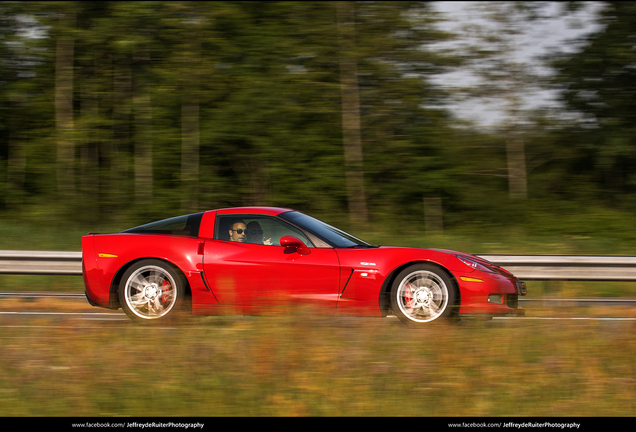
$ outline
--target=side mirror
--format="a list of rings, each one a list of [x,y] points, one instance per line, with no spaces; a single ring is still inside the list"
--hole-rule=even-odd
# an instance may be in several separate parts
[[[306,247],[304,243],[299,239],[293,236],[283,236],[280,240],[280,244],[285,247],[285,254],[290,254],[296,252],[301,255],[307,255],[311,253],[310,249]]]

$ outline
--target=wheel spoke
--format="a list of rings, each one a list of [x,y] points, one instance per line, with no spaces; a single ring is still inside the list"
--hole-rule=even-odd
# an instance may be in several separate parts
[[[156,270],[152,270],[148,273],[147,278],[146,278],[149,284],[156,284],[159,277]]]
[[[430,279],[431,281],[430,275],[427,274],[425,278],[422,278],[422,277],[418,275],[414,282],[417,283],[419,283],[417,287],[418,288],[422,288],[428,286],[428,283]]]
[[[143,307],[146,303],[145,299],[143,295],[139,294],[132,297],[131,298],[131,307],[132,305],[135,309],[139,309]]]
[[[430,302],[427,306],[423,307],[422,309],[427,316],[432,316],[436,315],[439,311],[440,310],[439,305],[434,302]]]
[[[142,276],[144,275],[139,274],[130,282],[129,286],[141,292],[143,292],[144,286],[148,285],[148,281]]]
[[[159,314],[162,310],[162,306],[159,301],[159,297],[158,296],[153,300],[149,301],[148,306],[149,304],[149,312],[154,315],[155,315]]]

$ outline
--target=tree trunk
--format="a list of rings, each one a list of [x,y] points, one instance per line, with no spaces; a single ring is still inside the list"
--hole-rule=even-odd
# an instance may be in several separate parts
[[[443,234],[443,219],[442,202],[441,198],[438,197],[434,198],[423,198],[424,204],[425,228],[426,234],[434,235]]]
[[[134,117],[135,121],[134,154],[134,182],[135,204],[143,206],[152,204],[153,196],[153,162],[152,139],[152,127],[151,100],[149,94],[141,94],[133,97]]]
[[[525,146],[523,138],[512,133],[509,137],[506,142],[509,188],[509,197],[512,199],[527,199],[527,176],[526,169]]]
[[[361,133],[359,90],[357,76],[357,64],[354,56],[355,50],[354,39],[355,35],[354,22],[354,3],[341,1],[337,3],[337,24],[339,48],[340,83],[342,106],[342,122],[345,163],[345,175],[350,218],[354,222],[368,222],[367,206],[365,194],[363,168],[363,154]]]
[[[5,202],[7,206],[17,208],[22,202],[20,195],[24,192],[26,173],[26,150],[24,146],[24,142],[19,141],[10,136],[8,143],[7,170],[6,186],[7,196]]]
[[[78,84],[80,97],[80,116],[75,127],[80,135],[79,146],[79,172],[80,178],[78,182],[81,199],[90,204],[86,210],[91,218],[96,217],[99,211],[99,188],[100,184],[99,167],[99,152],[100,140],[99,129],[94,126],[93,121],[99,117],[99,93],[90,79],[82,79],[79,73],[80,79]],[[93,66],[85,68],[86,78],[97,71],[97,62],[93,58]]]
[[[5,204],[9,207],[18,207],[23,203],[20,197],[24,191],[26,183],[26,171],[27,159],[26,142],[21,135],[21,129],[17,127],[20,123],[16,114],[19,108],[20,100],[17,96],[10,97],[10,109],[8,115],[10,123],[9,128],[7,163],[6,190]]]
[[[152,108],[150,95],[147,88],[139,83],[140,79],[134,89],[133,98],[134,122],[135,126],[134,143],[134,184],[135,204],[142,208],[151,204],[153,200],[153,159],[152,136]],[[144,47],[140,51],[138,58],[135,59],[137,63],[150,64],[150,59],[148,49]]]
[[[55,112],[57,156],[57,188],[62,197],[69,198],[74,191],[74,161],[75,157],[74,138],[73,91],[74,40],[70,37],[62,37],[57,41],[56,54],[55,87]],[[67,20],[67,25],[72,29],[75,25],[75,14],[68,14],[63,19]]]
[[[198,204],[199,159],[200,138],[199,109],[199,104],[197,98],[189,98],[182,101],[182,120],[181,124],[182,132],[181,178],[182,191],[181,198],[181,206],[184,211],[190,211],[197,208]]]
[[[104,143],[103,154],[109,165],[109,175],[104,185],[108,198],[108,204],[113,205],[126,201],[128,185],[126,179],[130,170],[130,163],[123,150],[127,147],[130,140],[130,127],[131,109],[128,102],[132,97],[132,71],[129,65],[118,65],[117,59],[112,59],[113,75],[113,90],[112,133],[111,139]]]

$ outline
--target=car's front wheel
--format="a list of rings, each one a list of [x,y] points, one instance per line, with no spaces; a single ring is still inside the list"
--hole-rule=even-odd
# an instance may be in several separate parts
[[[408,323],[419,324],[426,323],[445,318],[453,318],[456,314],[456,291],[455,286],[448,275],[440,268],[431,264],[417,264],[408,267],[400,272],[393,283],[391,291],[391,305],[394,312],[401,321]]]
[[[122,277],[118,292],[120,303],[125,313],[133,320],[143,322],[152,322],[176,313],[184,303],[185,291],[185,282],[180,272],[168,263],[158,260],[149,259],[137,262],[126,271]]]

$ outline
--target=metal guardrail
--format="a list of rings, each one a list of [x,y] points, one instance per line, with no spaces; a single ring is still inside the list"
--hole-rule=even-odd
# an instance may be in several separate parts
[[[82,257],[82,252],[44,251],[27,251],[5,250],[0,252],[0,274],[35,275],[82,275],[82,267],[81,263]]]
[[[577,280],[636,281],[636,257],[626,256],[575,256],[553,255],[478,255],[491,262],[504,268],[522,280]],[[0,252],[0,274],[33,275],[82,275],[81,261],[82,252],[48,251],[17,251],[5,250]]]
[[[636,281],[636,257],[628,256],[576,256],[554,255],[479,255],[489,261],[506,269],[522,280],[571,280],[594,281]]]

